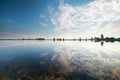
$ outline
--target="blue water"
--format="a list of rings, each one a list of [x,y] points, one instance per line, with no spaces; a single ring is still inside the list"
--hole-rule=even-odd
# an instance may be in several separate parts
[[[101,46],[100,43],[89,42],[67,41],[62,42],[44,41],[0,41],[0,80],[120,80],[120,43],[114,42],[116,43],[105,43],[104,46]]]

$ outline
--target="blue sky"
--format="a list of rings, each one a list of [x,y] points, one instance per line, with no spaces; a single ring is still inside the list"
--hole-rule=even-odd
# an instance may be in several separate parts
[[[103,33],[104,34],[108,36],[113,36],[120,37],[120,25],[120,9],[119,11],[120,4],[118,3],[114,0],[69,0],[0,0],[0,38],[9,38],[34,37],[32,38],[39,37],[51,38],[54,37],[77,37],[81,36],[82,37],[87,36],[85,37],[92,36],[98,36]]]

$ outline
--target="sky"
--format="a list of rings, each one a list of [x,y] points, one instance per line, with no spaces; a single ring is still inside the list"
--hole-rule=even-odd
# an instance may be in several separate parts
[[[89,37],[87,38],[94,37],[98,37],[101,35],[99,34],[104,34],[105,36],[109,36],[120,37],[120,1],[118,0],[0,0],[0,38],[23,38],[21,37],[28,38],[36,38],[40,37],[49,38],[57,37],[72,38],[76,38],[83,37],[81,38]]]

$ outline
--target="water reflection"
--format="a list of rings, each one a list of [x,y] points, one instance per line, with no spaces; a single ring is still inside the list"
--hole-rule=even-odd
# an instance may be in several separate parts
[[[4,79],[11,80],[48,80],[46,79],[53,80],[119,80],[120,78],[120,51],[119,46],[120,48],[120,43],[113,43],[115,44],[109,43],[101,47],[99,44],[100,43],[82,42],[54,42],[48,41],[42,42],[38,42],[34,41],[36,42],[11,42],[7,42],[6,46],[9,43],[9,45],[15,44],[19,44],[24,43],[24,45],[21,45],[17,46],[17,45],[9,47],[3,47],[0,48],[0,74],[0,80]]]
[[[59,58],[61,57],[60,62],[66,64],[67,64],[67,66],[65,70],[70,69],[67,71],[78,72],[80,73],[78,74],[86,74],[88,76],[98,80],[115,80],[113,79],[117,80],[120,79],[120,63],[119,65],[120,61],[120,57],[117,56],[120,55],[119,51],[120,51],[117,47],[120,47],[118,46],[117,45],[116,50],[115,48],[110,46],[111,48],[112,49],[107,49],[107,47],[102,48],[104,49],[95,48],[96,47],[98,46],[88,46],[83,44],[82,46],[78,46],[70,47],[66,46],[68,47],[63,47],[63,46],[58,48],[58,46],[56,49],[57,53],[60,53],[60,57]],[[74,44],[76,45],[78,44]],[[86,46],[88,47],[85,47]],[[106,51],[107,50],[109,51]],[[67,62],[64,62],[65,61]]]
[[[102,47],[104,43],[104,42],[102,40],[101,45]]]

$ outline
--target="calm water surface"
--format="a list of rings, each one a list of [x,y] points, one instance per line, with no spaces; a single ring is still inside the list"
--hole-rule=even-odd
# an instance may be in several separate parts
[[[116,43],[106,43],[102,46],[101,47],[100,43],[89,42],[67,41],[62,42],[42,41],[0,41],[0,80],[120,80],[120,43],[114,42]]]

